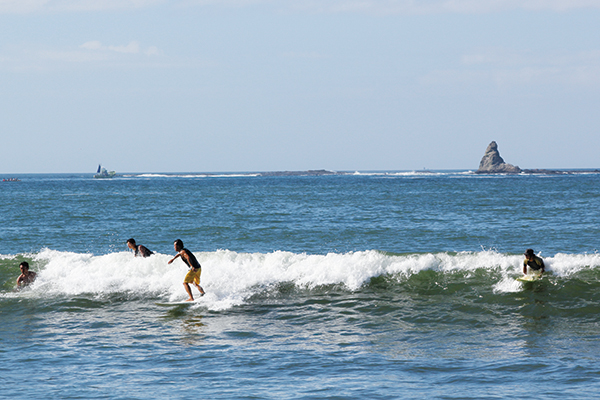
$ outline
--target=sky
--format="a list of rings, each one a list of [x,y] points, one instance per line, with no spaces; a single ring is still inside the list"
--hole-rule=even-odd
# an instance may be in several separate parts
[[[490,141],[496,141],[504,161],[525,168],[600,168],[600,0],[78,0],[0,0],[0,173],[94,173],[99,163],[118,172],[215,172],[332,170],[339,171],[476,169]]]

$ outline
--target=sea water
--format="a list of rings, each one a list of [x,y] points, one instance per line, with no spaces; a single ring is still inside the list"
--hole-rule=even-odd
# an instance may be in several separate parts
[[[339,173],[330,175],[264,174],[126,174],[113,179],[97,180],[90,175],[19,175],[19,182],[0,182],[0,399],[146,399],[150,398],[263,399],[594,399],[600,390],[600,174],[478,175],[468,171],[414,172]],[[179,258],[172,263],[174,239],[181,239],[202,264],[202,283],[207,294],[191,306],[163,306],[156,304],[186,299],[182,281],[188,269]],[[547,273],[541,281],[523,284],[514,280],[521,274],[524,249],[531,248],[545,260]],[[27,260],[39,278],[31,286],[14,292],[19,262]],[[124,243],[130,236],[156,253],[148,258],[135,258]]]

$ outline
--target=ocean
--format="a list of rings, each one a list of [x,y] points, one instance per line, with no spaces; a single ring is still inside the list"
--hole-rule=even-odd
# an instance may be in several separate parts
[[[480,175],[467,171],[386,171],[325,174],[200,174],[123,174],[112,179],[93,179],[91,174],[25,174],[2,177],[20,179],[0,183],[0,398],[13,399],[491,399],[598,399],[600,384],[600,173]],[[188,268],[179,258],[172,263],[174,239],[181,239],[202,264],[201,284],[207,293],[190,305],[162,305],[187,299],[182,282]],[[526,248],[531,248],[546,262],[546,275],[536,283],[518,283]],[[21,261],[28,261],[38,280],[21,291],[14,291]],[[136,258],[125,243],[130,237],[156,253],[148,258]]]

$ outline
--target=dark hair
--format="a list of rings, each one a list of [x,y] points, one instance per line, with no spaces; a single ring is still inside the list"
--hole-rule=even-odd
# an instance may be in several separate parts
[[[534,255],[534,250],[532,249],[527,249],[524,254],[524,255],[528,256],[530,255]]]
[[[24,261],[22,262],[21,262],[19,266],[22,266],[28,269],[29,269],[29,265],[28,262]]]
[[[183,248],[183,244],[182,240],[178,239],[176,240],[175,240],[174,244],[175,244],[179,247]]]
[[[127,243],[133,243],[131,244],[136,245],[136,243],[135,239],[131,238],[127,240]]]

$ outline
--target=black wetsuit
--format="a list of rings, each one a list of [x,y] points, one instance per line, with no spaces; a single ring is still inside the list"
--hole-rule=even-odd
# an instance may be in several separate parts
[[[524,266],[529,266],[531,269],[536,271],[542,269],[540,270],[545,270],[545,266],[543,261],[541,258],[534,255],[532,260],[525,259],[524,262]]]
[[[138,245],[136,248],[135,253],[136,258],[138,256],[147,257],[153,254],[155,254],[143,245]]]

